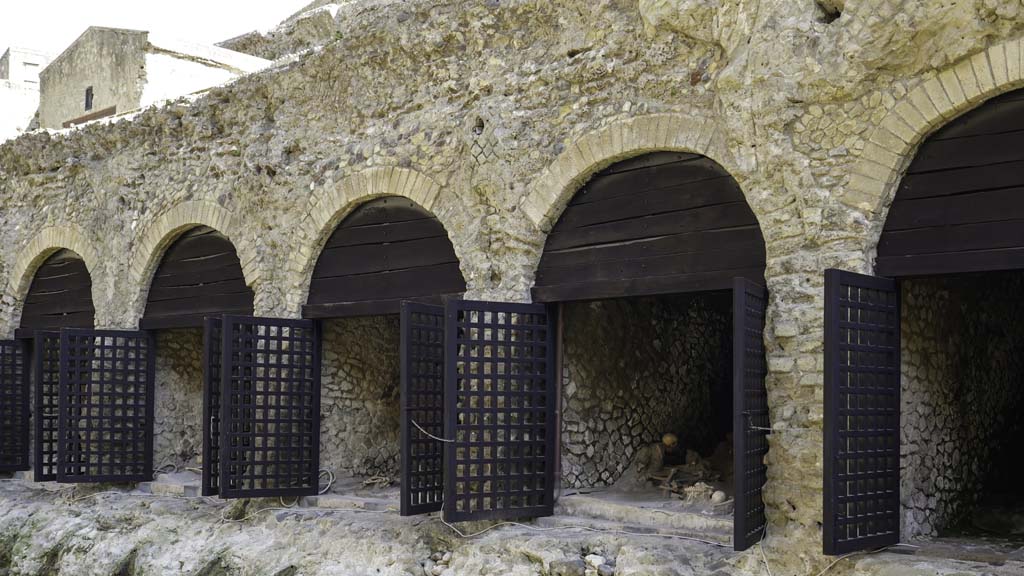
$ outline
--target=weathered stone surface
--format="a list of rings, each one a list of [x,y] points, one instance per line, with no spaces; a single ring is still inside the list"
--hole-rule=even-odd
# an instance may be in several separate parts
[[[338,10],[333,2],[314,2],[298,13],[285,20],[281,25],[265,33],[255,31],[218,43],[218,46],[267,59],[274,60],[287,55],[315,48],[334,40],[340,32],[335,20]]]
[[[157,345],[154,423],[154,467],[160,470],[181,469],[200,466],[203,437],[202,423],[203,381],[202,352],[202,331],[198,329],[161,330],[157,334]]]
[[[399,469],[399,336],[398,318],[379,316],[326,321],[323,326],[321,465],[341,476],[381,476],[397,480]]]
[[[89,496],[74,493],[70,486],[54,492],[29,483],[7,481],[0,484],[0,567],[14,574],[311,574],[420,576],[441,566],[441,574],[473,575],[584,574],[586,555],[596,551],[615,567],[616,574],[692,573],[729,555],[727,550],[686,541],[565,530],[555,538],[520,527],[498,527],[477,538],[461,539],[436,520],[414,523],[391,512],[282,508],[276,500],[233,501],[230,505],[197,498],[189,499],[105,491]]]
[[[708,155],[730,171],[744,191],[767,241],[769,396],[773,426],[766,497],[771,527],[768,547],[776,573],[814,574],[827,563],[821,556],[822,270],[830,266],[868,272],[897,179],[924,137],[948,119],[996,94],[1022,86],[1020,0],[977,0],[952,3],[888,0],[845,2],[840,17],[830,21],[813,0],[721,0],[708,29],[709,2],[612,0],[469,2],[453,0],[368,0],[340,6],[331,43],[195,99],[67,133],[29,134],[0,146],[0,266],[8,286],[0,301],[0,325],[7,334],[17,323],[28,284],[45,251],[66,245],[83,255],[93,277],[97,322],[102,327],[136,327],[152,260],[188,224],[228,225],[261,314],[298,316],[316,254],[336,223],[361,199],[392,192],[413,196],[445,223],[473,297],[526,301],[548,228],[579,185],[598,169],[620,159],[655,149],[686,149]],[[93,517],[91,512],[65,524],[41,514],[33,560],[18,565],[39,567],[43,545]],[[451,570],[466,574],[490,570],[455,555]],[[105,539],[96,554],[114,559],[116,543]],[[386,544],[365,538],[351,544],[355,551]],[[689,573],[666,555],[664,573]],[[173,557],[212,559],[183,549]],[[623,565],[620,551],[617,573],[645,573]],[[701,23],[689,33],[678,28],[681,21]]]

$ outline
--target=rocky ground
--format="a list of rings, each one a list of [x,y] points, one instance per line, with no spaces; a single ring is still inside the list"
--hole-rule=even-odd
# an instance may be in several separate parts
[[[115,576],[180,574],[194,576],[259,575],[278,576],[321,575],[370,575],[459,576],[468,575],[614,576],[767,575],[763,560],[768,557],[772,576],[806,574],[790,557],[767,546],[764,557],[757,547],[744,554],[702,543],[662,537],[628,535],[566,528],[546,529],[502,525],[475,537],[463,538],[433,517],[402,518],[394,511],[284,508],[278,499],[234,501],[147,495],[113,486],[69,486],[2,480],[0,484],[0,575],[80,575]],[[832,576],[882,574],[896,576],[948,576],[970,574],[1021,575],[1021,563],[994,563],[981,559],[957,561],[889,554],[843,559],[823,573]],[[486,529],[487,524],[459,525],[467,533]],[[820,576],[821,564],[806,576]]]
[[[214,499],[162,497],[128,493],[118,487],[73,487],[8,480],[0,482],[0,574],[95,575],[186,574],[200,576],[239,574],[294,576],[302,574],[347,575],[565,575],[668,575],[734,573],[732,550],[677,539],[638,537],[573,530],[535,531],[513,526],[499,527],[475,538],[464,539],[432,517],[401,518],[397,513],[350,510],[285,509],[277,499],[227,502]],[[468,531],[482,530],[486,525],[459,526]]]

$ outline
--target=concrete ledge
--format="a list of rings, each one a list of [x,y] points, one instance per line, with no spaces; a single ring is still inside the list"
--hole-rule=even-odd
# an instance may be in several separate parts
[[[560,498],[555,508],[556,516],[553,524],[562,526],[593,521],[619,527],[618,529],[630,532],[637,532],[678,535],[703,539],[724,544],[732,544],[733,524],[732,515],[713,516],[688,511],[649,507],[644,507],[630,503],[583,495],[575,495]]]
[[[154,481],[139,483],[137,487],[139,491],[159,496],[196,497],[201,496],[201,479],[197,474],[190,472],[177,472],[179,473],[161,474]]]
[[[312,496],[303,498],[300,503],[303,506],[330,509],[343,509],[377,511],[384,512],[398,510],[398,501],[391,499],[354,496],[339,494],[323,494],[325,495]]]

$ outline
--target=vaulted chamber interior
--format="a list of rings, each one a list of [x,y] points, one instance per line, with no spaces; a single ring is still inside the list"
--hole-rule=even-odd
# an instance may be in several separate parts
[[[345,479],[367,480],[370,487],[397,486],[400,458],[399,430],[400,424],[399,385],[400,377],[399,318],[396,314],[322,320],[323,349],[322,374],[322,464],[332,470],[340,479],[337,489],[352,489],[356,484]]]
[[[1022,429],[1019,415],[1024,402],[1024,312],[1018,300],[1024,277],[1024,242],[1020,237],[1024,220],[1024,90],[998,96],[944,126],[922,145],[898,189],[880,240],[877,267],[879,274],[902,278],[901,525],[904,537],[963,535],[1024,539],[1024,501],[1013,486],[1023,470],[1024,453],[1018,446]]]
[[[1024,288],[1024,272],[1016,271],[915,278],[902,281],[902,339],[901,502],[904,537],[963,536],[1006,538],[1024,542],[1024,500],[1018,485],[1024,471],[1024,452],[1020,447],[1024,421],[1020,416],[1024,407],[1024,306],[1018,296]]]
[[[757,221],[737,183],[719,164],[701,155],[662,151],[619,162],[598,173],[574,195],[547,238],[533,291],[535,301],[559,304],[558,358],[561,382],[560,470],[563,492],[560,504],[566,512],[608,519],[630,518],[637,524],[668,525],[745,548],[759,537],[763,526],[764,432],[769,423],[764,397],[763,356],[764,288],[756,289],[752,315],[746,306],[749,282],[763,283],[766,249]],[[748,374],[754,392],[741,396],[742,414],[736,411],[736,358],[743,374]],[[751,443],[737,484],[736,432]],[[751,316],[757,325],[746,331]]]
[[[562,306],[562,386],[563,396],[562,479],[567,491],[613,489],[626,500],[667,500],[682,509],[725,515],[733,512],[724,501],[733,498],[732,391],[732,293],[720,291],[567,303]],[[667,433],[677,438],[675,446],[662,440]],[[712,502],[711,495],[720,490],[722,502]]]
[[[168,246],[152,279],[140,328],[154,332],[156,348],[154,433],[154,467],[157,472],[182,472],[181,481],[189,484],[203,467],[204,317],[228,314],[249,315],[253,313],[253,291],[246,285],[238,254],[230,239],[218,231],[206,226],[197,226],[185,231]]]
[[[16,337],[27,344],[29,367],[31,371],[32,439],[32,459],[35,481],[56,480],[57,466],[59,371],[59,331],[63,328],[93,328],[95,309],[92,297],[92,280],[86,264],[80,255],[70,249],[60,249],[47,257],[36,271],[26,297]]]
[[[400,433],[401,323],[399,314],[402,301],[436,304],[465,292],[465,284],[449,236],[437,217],[407,198],[389,196],[366,201],[344,217],[325,243],[313,271],[308,299],[302,315],[320,321],[322,338],[321,466],[337,475],[332,491],[349,495],[398,496],[401,454]]]
[[[1020,413],[1024,405],[1024,312],[1019,299],[1024,277],[1024,90],[998,96],[953,120],[926,139],[901,180],[879,241],[875,279],[833,270],[831,278],[847,278],[848,285],[827,296],[826,349],[840,352],[826,357],[826,552],[840,553],[912,539],[929,540],[955,554],[973,554],[979,541],[1013,553],[1024,539],[1024,502],[1015,483],[1024,471]],[[969,548],[949,545],[967,540]]]

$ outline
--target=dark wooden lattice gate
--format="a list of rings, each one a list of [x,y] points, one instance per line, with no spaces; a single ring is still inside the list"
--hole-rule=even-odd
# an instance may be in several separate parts
[[[825,324],[824,553],[835,555],[893,544],[899,541],[900,419],[900,301],[897,283],[893,280],[828,269],[825,279]]]
[[[34,425],[35,439],[34,479],[38,482],[57,480],[57,454],[59,423],[60,331],[35,331],[33,339],[33,364],[35,387],[34,393],[35,411]]]
[[[401,500],[400,513],[404,516],[441,510],[444,482],[443,443],[436,439],[444,436],[444,415],[445,307],[403,302],[401,309]]]
[[[63,329],[60,334],[59,427],[57,482],[135,482],[152,480],[155,347],[151,334],[145,332],[77,329]]]
[[[762,493],[766,479],[767,467],[764,460],[768,449],[767,437],[770,425],[765,378],[767,374],[764,343],[764,334],[767,294],[764,286],[743,278],[734,279],[733,295],[734,341],[733,345],[734,411],[734,478],[735,486],[734,549],[745,550],[761,539],[766,525],[765,510]]]
[[[220,418],[221,405],[220,401],[222,369],[223,317],[206,317],[204,321],[203,380],[204,391],[203,400],[203,447],[202,492],[205,497],[219,494]]]
[[[222,329],[219,455],[219,495],[224,498],[315,495],[318,489],[320,442],[320,340],[318,326],[314,321],[228,316],[224,316]]]
[[[0,471],[9,472],[29,469],[29,423],[30,419],[28,370],[24,343],[16,340],[0,340]]]
[[[445,445],[445,481],[443,515],[449,521],[545,516],[553,513],[554,458],[556,435],[556,400],[554,316],[545,305],[463,301],[450,301],[446,307],[445,400],[445,438],[453,441]]]

